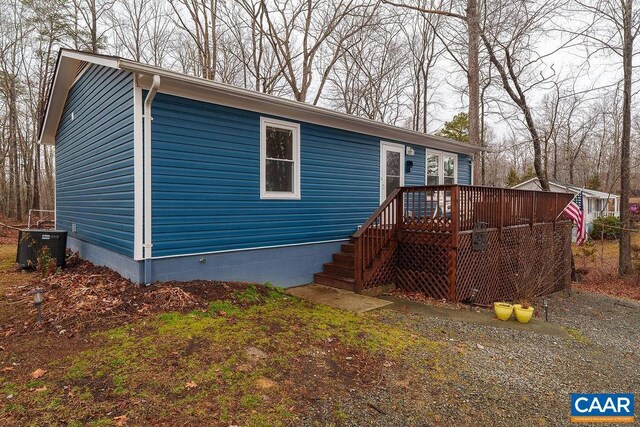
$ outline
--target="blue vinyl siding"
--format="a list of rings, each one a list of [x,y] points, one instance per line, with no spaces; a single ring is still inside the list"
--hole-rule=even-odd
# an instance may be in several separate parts
[[[410,173],[407,172],[405,167],[405,186],[418,186],[425,185],[425,173],[426,151],[424,147],[407,144],[404,145],[409,145],[413,148],[415,153],[411,156],[405,154],[405,162],[410,161],[414,163]]]
[[[70,232],[75,222],[78,232],[70,235],[76,238],[128,256],[133,256],[134,216],[133,125],[133,82],[131,73],[95,65],[91,65],[70,90],[56,136],[55,158],[56,162],[56,193],[57,227]]]
[[[380,138],[301,122],[301,200],[261,200],[259,180],[260,114],[247,111],[158,93],[153,103],[152,153],[153,219],[153,257],[313,242],[348,238],[356,229],[379,205]],[[425,147],[414,146],[415,155],[405,157],[415,164],[405,178],[405,185],[424,185]]]
[[[469,185],[471,184],[472,162],[472,157],[468,155],[462,154],[458,154],[458,172],[457,170],[458,178],[458,184],[464,184]]]

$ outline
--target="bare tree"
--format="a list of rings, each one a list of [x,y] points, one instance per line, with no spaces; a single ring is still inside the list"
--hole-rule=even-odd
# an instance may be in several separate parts
[[[479,37],[481,30],[479,23],[479,13],[477,0],[466,0],[465,9],[465,14],[455,11],[453,1],[448,9],[443,5],[427,7],[418,6],[411,4],[397,3],[390,0],[381,0],[385,3],[399,7],[417,11],[425,15],[434,15],[457,19],[465,23],[467,27],[467,54],[466,71],[469,94],[469,104],[468,108],[469,122],[469,142],[476,145],[480,144],[480,97],[479,86],[480,82],[479,69]]]
[[[75,21],[72,32],[72,36],[75,40],[75,48],[93,53],[97,53],[104,49],[107,44],[106,35],[110,29],[106,19],[116,0],[73,0],[70,4],[72,9],[71,13]]]
[[[331,83],[331,102],[340,109],[348,113],[391,124],[397,124],[405,119],[402,114],[402,107],[405,101],[411,80],[406,78],[405,72],[407,61],[406,50],[404,49],[405,41],[402,37],[402,25],[393,25],[394,17],[378,17],[375,23],[360,31],[339,59],[329,79]]]
[[[640,12],[633,9],[633,0],[575,0],[577,5],[589,15],[586,27],[580,31],[591,46],[595,47],[597,53],[604,51],[619,58],[622,63],[623,94],[622,99],[622,129],[620,137],[620,174],[621,192],[620,213],[622,230],[620,239],[619,260],[619,272],[621,276],[631,273],[633,269],[631,261],[631,243],[630,224],[629,199],[631,192],[630,152],[631,138],[631,114],[634,43],[640,30]]]
[[[401,27],[410,53],[413,86],[412,95],[412,120],[411,125],[414,130],[428,132],[429,124],[429,106],[433,100],[433,74],[438,61],[445,51],[437,33],[440,29],[443,17],[439,15],[422,13],[416,15]],[[434,8],[441,7],[433,2],[429,4],[422,4],[426,8]]]
[[[219,4],[218,0],[169,0],[174,12],[174,18],[176,23],[189,37],[197,52],[197,73],[204,78],[212,80],[216,78],[219,34],[218,27],[218,10]],[[189,19],[182,18],[185,11]]]
[[[334,0],[325,2],[312,0],[288,0],[275,3],[271,9],[264,0],[262,2],[267,31],[266,37],[271,46],[282,71],[284,78],[290,87],[293,98],[299,101],[311,100],[314,105],[319,102],[324,86],[333,67],[344,53],[344,45],[370,22],[372,14],[369,9],[376,9],[367,3],[358,4],[353,0]],[[315,83],[317,87],[314,95],[308,94],[314,83],[314,71],[320,76]]]
[[[542,189],[549,190],[547,171],[544,166],[543,159],[542,139],[527,93],[553,82],[556,72],[552,64],[548,65],[545,60],[562,50],[575,45],[577,37],[573,36],[563,41],[546,52],[540,53],[532,43],[532,40],[549,31],[554,29],[552,20],[563,7],[563,0],[533,4],[507,1],[492,3],[493,9],[488,12],[495,16],[482,30],[481,37],[491,62],[499,76],[503,89],[514,104],[521,111],[526,128],[530,136],[534,154],[534,169]]]

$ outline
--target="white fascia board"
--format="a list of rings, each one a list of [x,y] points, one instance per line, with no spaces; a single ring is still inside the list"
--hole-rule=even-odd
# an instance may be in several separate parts
[[[90,54],[62,49],[59,55],[53,81],[46,108],[45,115],[38,141],[39,144],[54,145],[58,126],[61,118],[69,91],[76,79],[76,73],[80,62],[84,61],[90,64],[94,64],[101,65],[112,68],[118,68],[119,58]]]
[[[281,98],[275,96],[158,68],[122,59],[119,64],[122,69],[141,74],[140,84],[146,88],[150,88],[152,75],[159,75],[164,79],[160,92],[182,97],[280,117],[374,136],[387,140],[393,140],[455,153],[471,154],[486,150],[481,147],[390,125],[363,118],[342,113],[300,102]]]

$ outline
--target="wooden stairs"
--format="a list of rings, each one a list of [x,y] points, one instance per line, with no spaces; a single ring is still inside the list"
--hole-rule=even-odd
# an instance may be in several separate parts
[[[314,283],[352,291],[362,293],[367,282],[386,261],[394,254],[397,247],[397,241],[402,221],[397,221],[393,218],[403,218],[403,206],[401,188],[396,188],[369,218],[358,229],[352,236],[349,242],[341,245],[341,252],[333,254],[332,261],[323,265],[323,271],[314,275]],[[382,291],[388,284],[381,286],[368,288],[367,293],[372,295]]]
[[[323,271],[319,273],[314,274],[314,283],[354,291],[355,289],[355,244],[352,242],[341,244],[341,252],[333,254],[332,262],[323,264]]]
[[[341,245],[341,252],[334,253],[332,257],[332,261],[324,264],[322,272],[314,274],[314,283],[357,292],[355,280],[355,239],[353,236],[349,243],[345,243]],[[394,238],[389,240],[384,244],[380,245],[380,251],[371,264],[364,268],[364,276],[368,277],[376,271],[380,265],[386,261],[393,253],[397,246],[397,240]],[[368,294],[377,295],[385,290],[384,289],[372,289]]]

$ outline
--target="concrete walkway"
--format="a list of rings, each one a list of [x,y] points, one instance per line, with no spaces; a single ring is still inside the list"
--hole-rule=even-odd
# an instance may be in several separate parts
[[[568,333],[561,325],[534,318],[529,323],[525,324],[520,323],[515,320],[502,321],[496,318],[493,312],[488,310],[482,309],[478,311],[465,309],[455,309],[430,305],[404,299],[392,296],[382,296],[380,298],[392,304],[384,307],[387,309],[392,309],[400,312],[404,314],[416,314],[426,316],[436,317],[503,328],[528,331],[541,334],[566,338],[571,337]]]
[[[286,289],[286,292],[299,298],[310,301],[314,303],[323,304],[333,307],[357,313],[361,313],[376,309],[393,304],[393,302],[380,299],[360,294],[355,294],[354,292],[317,284],[310,284],[308,285],[300,286]]]

